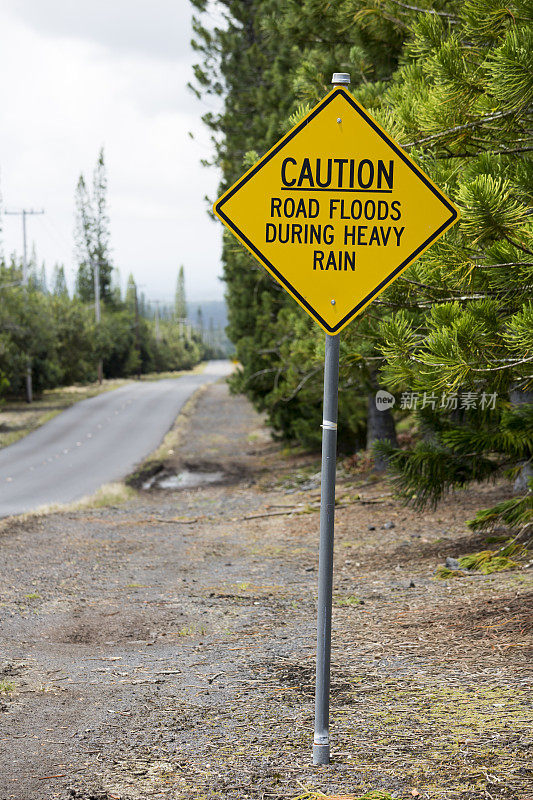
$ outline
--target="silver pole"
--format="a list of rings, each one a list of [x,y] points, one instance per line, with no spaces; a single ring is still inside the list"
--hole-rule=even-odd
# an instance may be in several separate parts
[[[94,293],[95,305],[95,320],[97,329],[101,322],[100,282],[100,268],[98,257],[93,263],[92,261],[93,269]],[[97,364],[97,379],[100,386],[103,382],[103,362],[100,357]]]
[[[313,750],[313,761],[315,765],[328,764],[330,760],[329,715],[332,597],[335,495],[338,393],[340,336],[326,335],[323,417],[320,529],[318,592],[317,647],[315,710],[315,728]]]
[[[94,261],[93,270],[94,290],[95,300],[95,319],[97,324],[99,324],[101,320],[100,293],[100,276],[99,263],[98,259]]]
[[[24,208],[21,213],[22,217],[23,239],[23,253],[22,276],[22,282],[24,286],[28,284],[28,276],[27,253],[27,246],[26,223],[26,214],[28,213]]]
[[[321,497],[318,592],[317,643],[315,709],[315,724],[313,750],[313,765],[327,765],[330,761],[329,712],[330,678],[333,568],[335,495],[338,400],[339,356],[340,336],[326,334],[322,436]],[[350,83],[350,76],[345,73],[334,73],[332,80],[332,85],[346,85]],[[333,305],[336,299],[331,299]]]
[[[27,211],[24,208],[21,213],[22,219],[23,241],[22,283],[26,288],[28,284],[27,242],[26,217]],[[32,367],[31,355],[27,359],[25,380],[26,388],[26,403],[33,403]]]

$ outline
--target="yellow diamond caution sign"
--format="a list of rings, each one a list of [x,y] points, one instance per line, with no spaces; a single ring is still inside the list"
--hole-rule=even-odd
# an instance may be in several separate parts
[[[344,88],[335,88],[215,203],[214,212],[262,264],[329,334],[337,333],[369,304],[458,219],[459,211],[442,192]]]

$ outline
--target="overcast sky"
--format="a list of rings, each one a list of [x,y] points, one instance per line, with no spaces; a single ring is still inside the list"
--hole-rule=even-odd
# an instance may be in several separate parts
[[[220,272],[221,225],[208,219],[204,196],[216,197],[217,173],[200,165],[200,159],[211,156],[208,133],[199,119],[209,106],[197,100],[185,86],[192,77],[191,18],[189,0],[0,0],[0,185],[5,209],[44,208],[47,214],[28,219],[29,244],[35,243],[39,260],[45,260],[50,273],[54,262],[64,263],[71,284],[75,269],[73,235],[75,186],[81,171],[90,178],[101,145],[106,149],[113,258],[124,284],[130,271],[148,297],[165,300],[173,297],[179,263],[184,263],[189,299],[220,299],[223,294]],[[4,252],[22,251],[20,217],[2,217]]]

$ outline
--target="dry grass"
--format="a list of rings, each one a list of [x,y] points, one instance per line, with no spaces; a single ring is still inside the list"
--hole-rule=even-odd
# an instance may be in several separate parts
[[[199,387],[181,409],[177,418],[173,426],[165,436],[160,446],[146,459],[144,463],[162,461],[173,455],[180,445],[184,434],[189,431],[189,422],[198,402],[208,388],[209,384],[205,384]]]
[[[14,519],[17,523],[24,524],[45,517],[52,514],[122,505],[133,499],[136,495],[135,490],[119,482],[102,485],[94,494],[85,496],[78,500],[68,504],[49,504],[43,505],[31,512],[5,518],[0,521],[0,533],[12,526]]]

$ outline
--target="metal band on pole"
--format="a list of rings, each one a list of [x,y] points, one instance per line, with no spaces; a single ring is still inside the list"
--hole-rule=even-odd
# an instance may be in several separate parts
[[[313,764],[318,765],[330,764],[329,716],[332,601],[336,464],[338,403],[339,358],[340,336],[326,334],[322,436],[321,498],[318,592],[317,641],[315,708],[315,725],[313,749]],[[350,83],[350,76],[346,73],[334,73],[332,80],[332,85],[346,85]]]

